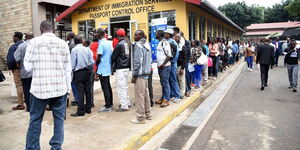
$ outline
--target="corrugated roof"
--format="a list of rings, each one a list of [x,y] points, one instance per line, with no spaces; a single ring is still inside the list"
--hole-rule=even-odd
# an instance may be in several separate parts
[[[287,28],[291,28],[300,27],[300,22],[279,22],[277,23],[266,23],[256,24],[252,24],[249,26],[245,28],[248,30],[263,29],[274,29],[283,28],[281,29]]]
[[[249,36],[253,36],[264,35],[268,35],[276,33],[277,33],[281,34],[285,31],[280,29],[277,29],[273,30],[265,30],[261,31],[263,30],[255,31],[250,31],[246,32],[246,34],[244,35]]]

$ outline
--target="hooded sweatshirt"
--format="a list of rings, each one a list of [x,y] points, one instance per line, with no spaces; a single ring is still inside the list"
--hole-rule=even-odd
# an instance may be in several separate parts
[[[152,54],[151,50],[150,45],[146,43],[146,41],[144,38],[140,40],[133,45],[134,50],[133,63],[133,69],[132,74],[133,72],[133,77],[137,77],[140,76],[144,77],[150,75],[151,69],[151,63],[152,61],[151,52]]]

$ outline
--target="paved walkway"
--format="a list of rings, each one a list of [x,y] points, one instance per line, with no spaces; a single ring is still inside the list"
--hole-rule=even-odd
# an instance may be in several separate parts
[[[141,142],[145,142],[145,139],[138,139],[141,137],[149,138],[158,131],[191,103],[199,97],[199,91],[193,91],[194,97],[184,99],[182,102],[177,104],[171,103],[169,107],[163,108],[156,106],[152,109],[153,115],[153,120],[147,121],[145,125],[136,125],[129,122],[136,117],[134,108],[127,112],[120,113],[116,112],[104,113],[96,113],[104,104],[104,100],[100,86],[100,82],[95,82],[95,92],[95,108],[92,109],[92,114],[88,114],[83,117],[74,118],[69,115],[75,112],[77,107],[71,106],[67,109],[67,119],[65,122],[65,139],[63,149],[68,150],[74,150],[79,148],[82,150],[89,150],[93,149],[102,150],[118,149],[129,146],[125,144],[135,144],[131,147],[137,147],[141,146]],[[25,145],[26,134],[28,126],[29,114],[24,111],[12,111],[10,107],[16,105],[16,97],[11,97],[12,76],[6,73],[7,79],[5,82],[0,83],[0,145],[0,150],[23,150]],[[42,125],[41,144],[41,149],[50,149],[48,142],[52,135],[53,125],[52,112],[46,111]],[[161,96],[161,87],[159,83],[159,77],[156,75],[153,82],[154,92],[154,98],[157,99]],[[115,87],[115,80],[113,76],[111,80],[113,88],[114,98],[114,105],[117,106],[119,105]],[[129,96],[133,104],[133,84],[129,84]],[[136,144],[133,140],[139,141]],[[144,135],[145,133],[150,135]]]
[[[223,100],[212,117],[210,119],[192,145],[191,150],[242,150],[281,150],[285,149],[292,150],[300,150],[300,92],[294,93],[286,87],[289,85],[287,77],[287,72],[285,67],[279,67],[270,71],[269,87],[264,90],[266,91],[260,91],[260,84],[259,71],[255,68],[253,72],[249,72],[244,69]]]

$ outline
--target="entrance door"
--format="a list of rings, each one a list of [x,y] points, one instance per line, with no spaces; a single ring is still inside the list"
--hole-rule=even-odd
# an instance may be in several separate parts
[[[113,37],[117,36],[114,34],[119,28],[123,28],[126,32],[126,35],[130,37],[130,33],[129,31],[130,27],[129,22],[131,21],[120,21],[116,22],[111,22],[110,25],[110,32]]]
[[[133,20],[134,21],[130,21],[130,28],[129,26],[130,30],[130,39],[132,43],[134,40],[134,34],[137,29],[138,31],[138,26],[137,21]]]

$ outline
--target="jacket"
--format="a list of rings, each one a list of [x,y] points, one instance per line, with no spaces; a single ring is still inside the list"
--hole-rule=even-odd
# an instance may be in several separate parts
[[[129,44],[123,39],[121,39],[114,49],[113,54],[112,52],[111,60],[113,64],[114,68],[112,69],[123,69],[130,68],[130,53]]]
[[[289,47],[291,48],[286,48],[285,52],[287,52],[286,56],[285,57],[285,62],[290,65],[298,65],[298,61],[300,60],[300,49],[293,48]]]
[[[267,44],[262,44],[258,46],[257,52],[257,56],[256,63],[267,65],[274,64],[274,49],[271,45]]]
[[[8,51],[7,58],[7,66],[9,70],[17,69],[17,67],[16,63],[17,63],[14,57],[14,54],[20,44],[24,42],[21,40],[17,42],[10,47]]]
[[[184,69],[187,62],[187,49],[185,45],[183,46],[181,51],[179,51],[179,54],[177,62],[177,66],[179,67],[180,65],[181,69]]]
[[[143,76],[148,75],[150,75],[151,71],[152,54],[151,49],[149,44],[147,44],[145,39],[142,39],[134,44],[133,45],[133,72],[132,70],[133,77]]]
[[[187,40],[185,40],[186,53],[187,57],[187,62],[189,62],[191,55],[191,45],[189,41]]]

